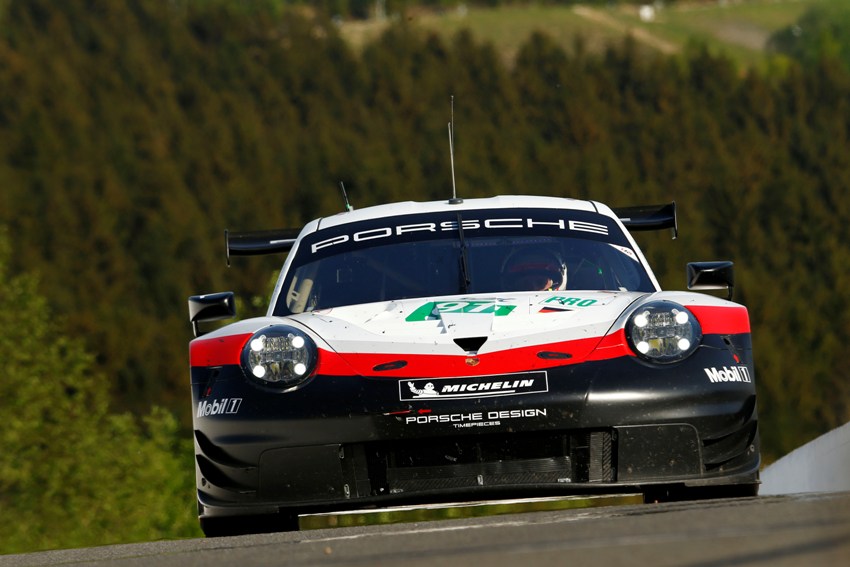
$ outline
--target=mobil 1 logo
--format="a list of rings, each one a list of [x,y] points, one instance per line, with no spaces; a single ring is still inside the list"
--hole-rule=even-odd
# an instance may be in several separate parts
[[[199,402],[196,417],[200,418],[219,415],[232,414],[237,414],[242,402],[242,398],[222,398],[224,399],[206,400]]]
[[[737,382],[750,383],[752,382],[749,370],[747,366],[725,366],[720,368],[713,367],[704,369],[708,378],[711,383],[730,382]]]

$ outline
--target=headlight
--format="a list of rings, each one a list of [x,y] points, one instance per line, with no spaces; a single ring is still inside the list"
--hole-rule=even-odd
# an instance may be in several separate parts
[[[312,339],[300,330],[289,326],[277,325],[255,332],[242,351],[242,365],[247,377],[256,384],[278,391],[283,391],[294,387],[308,379],[315,369],[317,358],[317,349]]]
[[[630,346],[639,357],[650,362],[661,364],[673,363],[684,359],[693,353],[699,345],[702,337],[701,329],[696,319],[684,306],[668,301],[657,301],[642,305],[635,310],[626,325],[626,333]]]

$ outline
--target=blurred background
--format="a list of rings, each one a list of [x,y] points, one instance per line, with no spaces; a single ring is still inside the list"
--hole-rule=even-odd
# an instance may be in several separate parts
[[[234,290],[242,317],[261,314],[282,257],[239,259],[226,268],[222,231],[296,227],[315,217],[343,211],[338,185],[343,181],[355,208],[401,200],[445,199],[452,193],[446,124],[453,96],[458,195],[536,194],[595,199],[616,207],[677,201],[681,237],[639,233],[639,241],[666,289],[684,289],[687,261],[727,259],[736,262],[736,300],[748,306],[753,330],[764,461],[769,462],[850,419],[850,191],[850,6],[843,0],[518,1],[508,0],[1,0],[0,13],[0,553],[197,536],[187,345],[192,336],[185,301],[190,294]]]

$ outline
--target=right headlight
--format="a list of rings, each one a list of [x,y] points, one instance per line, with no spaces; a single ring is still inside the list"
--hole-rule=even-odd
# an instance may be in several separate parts
[[[642,305],[633,312],[626,325],[626,335],[631,347],[638,357],[655,364],[666,364],[680,361],[691,355],[698,347],[702,338],[701,326],[691,312],[681,305],[668,301],[654,301]]]
[[[242,355],[242,366],[247,377],[256,384],[277,391],[284,391],[292,388],[307,380],[314,372],[318,358],[316,345],[308,335],[293,327],[282,325],[275,325],[256,332],[244,347]]]

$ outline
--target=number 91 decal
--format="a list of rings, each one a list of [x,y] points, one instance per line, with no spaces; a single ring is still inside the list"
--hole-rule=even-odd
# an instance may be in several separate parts
[[[435,320],[439,318],[440,313],[450,313],[457,314],[461,313],[476,314],[492,314],[495,316],[505,316],[515,309],[517,305],[510,305],[498,303],[492,300],[488,301],[463,301],[429,302],[424,304],[411,313],[405,320],[409,322]]]

